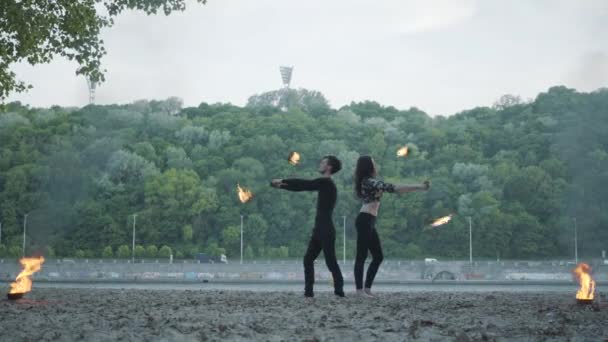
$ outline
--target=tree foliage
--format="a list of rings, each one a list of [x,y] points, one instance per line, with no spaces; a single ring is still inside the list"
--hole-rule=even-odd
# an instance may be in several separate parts
[[[66,0],[58,1],[36,0],[3,0],[0,7],[0,59],[0,100],[5,98],[13,91],[20,92],[26,90],[29,86],[18,80],[16,74],[9,69],[14,64],[24,61],[32,65],[48,63],[58,56],[76,61],[79,66],[75,74],[84,75],[96,83],[104,80],[104,70],[102,70],[101,61],[106,52],[103,41],[99,36],[102,29],[111,26],[115,17],[126,10],[141,10],[148,14],[155,14],[160,11],[167,15],[174,11],[183,11],[186,7],[186,0],[98,0],[74,1]],[[170,112],[175,110],[173,106],[166,109]],[[196,0],[204,4],[207,0]]]
[[[458,258],[468,257],[468,217],[472,217],[474,253],[479,258],[534,258],[568,256],[573,250],[573,218],[577,218],[580,255],[598,255],[608,245],[608,172],[608,90],[580,93],[564,87],[553,87],[529,103],[506,98],[493,108],[475,108],[447,117],[430,117],[416,108],[400,110],[373,102],[352,103],[338,110],[310,105],[323,97],[319,93],[297,90],[288,108],[273,100],[277,93],[256,95],[244,109],[230,104],[203,104],[176,112],[162,101],[143,101],[126,105],[90,106],[79,109],[32,109],[17,103],[8,104],[0,117],[0,215],[5,255],[21,256],[20,241],[24,214],[29,213],[28,241],[41,247],[50,246],[58,256],[88,255],[131,258],[133,214],[137,214],[136,229],[137,242],[149,247],[136,250],[137,257],[193,257],[199,252],[240,257],[240,220],[243,215],[245,257],[293,257],[303,255],[314,220],[314,194],[279,191],[269,188],[268,179],[284,177],[315,177],[319,157],[333,153],[343,160],[344,169],[334,177],[340,194],[335,211],[336,226],[341,228],[343,215],[347,217],[347,246],[355,246],[354,221],[361,203],[353,195],[352,173],[358,154],[371,153],[381,167],[380,176],[391,183],[415,183],[429,178],[433,183],[430,192],[384,196],[378,226],[386,257],[417,258],[432,256]],[[255,193],[253,201],[242,204],[236,195],[237,182]],[[434,229],[427,229],[432,219],[454,213],[451,223]],[[286,161],[290,151],[300,151],[303,160],[295,167]],[[405,144],[411,147],[407,158],[396,158],[396,150]]]

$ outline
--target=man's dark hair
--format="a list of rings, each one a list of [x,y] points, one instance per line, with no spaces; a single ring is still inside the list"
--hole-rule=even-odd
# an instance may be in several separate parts
[[[328,156],[323,157],[323,159],[327,159],[328,164],[331,166],[331,173],[334,174],[341,170],[342,166],[342,164],[340,160],[336,157],[332,155],[328,155]]]

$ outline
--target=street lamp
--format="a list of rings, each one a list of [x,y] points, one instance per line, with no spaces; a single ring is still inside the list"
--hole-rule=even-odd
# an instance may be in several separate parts
[[[243,215],[240,215],[241,222],[240,229],[240,264],[243,264]]]
[[[343,216],[343,265],[346,265],[346,216]]]
[[[574,246],[575,260],[575,264],[578,264],[578,252],[577,239],[577,219],[575,218],[573,218],[574,224]]]
[[[472,246],[472,221],[471,216],[468,217],[469,225],[469,259],[471,266],[472,264],[472,255],[473,251]]]
[[[135,241],[135,230],[136,220],[137,214],[133,214],[133,220],[132,237],[132,263],[134,263]]]
[[[25,257],[26,239],[26,231],[27,221],[27,217],[29,214],[30,213],[26,213],[27,214],[24,214],[23,233],[23,237],[22,252],[22,256]]]

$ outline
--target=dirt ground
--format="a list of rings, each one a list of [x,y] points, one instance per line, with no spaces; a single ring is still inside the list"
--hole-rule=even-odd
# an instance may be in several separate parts
[[[573,297],[560,293],[518,293],[496,292],[472,293],[420,292],[380,293],[376,299],[358,297],[353,293],[347,293],[348,298],[337,298],[330,292],[319,292],[313,303],[307,303],[299,292],[282,292],[142,290],[72,289],[39,288],[17,302],[0,299],[0,341],[115,341],[217,341],[221,340],[244,341],[248,340],[279,341],[399,341],[413,340],[434,341],[501,341],[506,340],[529,341],[608,341],[608,303],[599,301],[599,305],[591,306],[577,305]]]

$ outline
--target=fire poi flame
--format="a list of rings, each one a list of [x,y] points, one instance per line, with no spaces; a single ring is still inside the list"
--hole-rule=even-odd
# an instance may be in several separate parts
[[[451,214],[437,219],[430,224],[431,227],[437,227],[445,224],[451,221],[453,215]]]
[[[399,157],[403,157],[407,156],[408,152],[408,148],[409,147],[405,146],[401,148],[397,151],[397,156]]]
[[[237,188],[239,200],[243,203],[247,203],[249,201],[253,198],[253,194],[248,189],[241,187],[237,182]]]
[[[290,164],[295,166],[295,165],[299,164],[301,157],[299,153],[294,151],[295,152],[291,152],[289,156],[288,161]]]
[[[32,281],[30,278],[31,275],[37,272],[41,269],[41,266],[45,261],[44,257],[40,256],[41,257],[24,257],[19,260],[20,264],[23,266],[23,270],[17,276],[15,281],[11,285],[11,289],[8,294],[9,298],[13,297],[18,298],[24,294],[30,292],[32,287]]]
[[[588,264],[584,263],[579,263],[572,271],[573,275],[575,276],[578,281],[580,285],[580,289],[576,292],[576,299],[580,301],[591,301],[594,299],[595,287],[595,282],[592,278],[590,273],[592,269]]]

